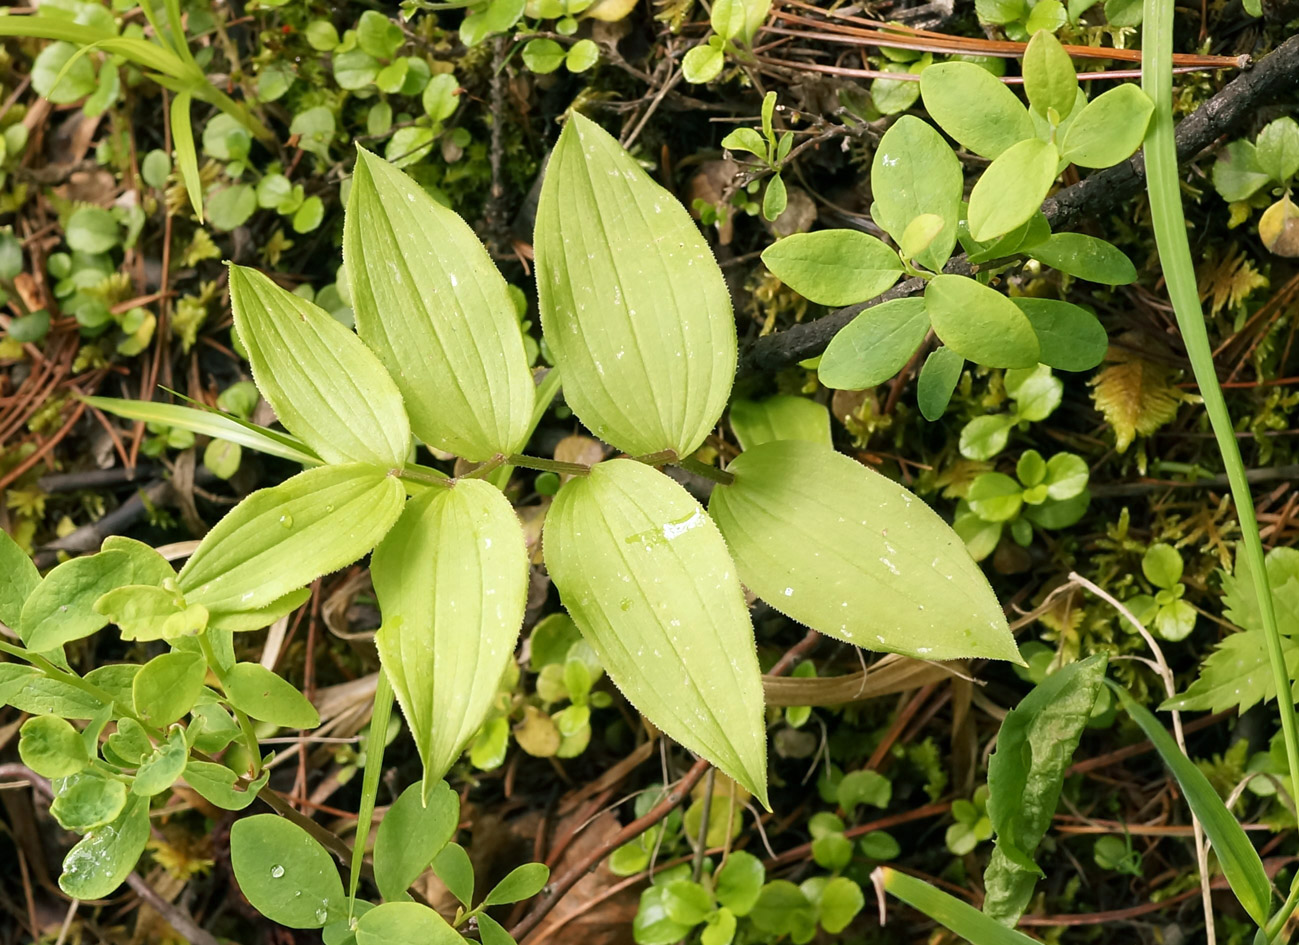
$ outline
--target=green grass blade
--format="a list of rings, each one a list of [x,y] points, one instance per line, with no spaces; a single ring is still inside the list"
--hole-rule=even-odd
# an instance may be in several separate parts
[[[303,444],[288,436],[216,412],[169,404],[101,397],[86,397],[86,402],[91,406],[126,419],[147,422],[154,422],[229,441],[272,455],[307,465],[320,465],[321,461]]]
[[[1212,844],[1222,870],[1238,900],[1259,927],[1266,922],[1272,894],[1272,889],[1260,857],[1234,815],[1229,811],[1206,777],[1194,763],[1184,755],[1173,738],[1151,712],[1133,699],[1126,689],[1107,680],[1126,710],[1153,744],[1177,780],[1192,811],[1199,820]]]
[[[349,907],[349,919],[353,908],[364,861],[367,836],[372,825],[373,815],[382,768],[382,760],[386,745],[386,736],[393,707],[393,690],[386,674],[381,670],[378,674],[368,738],[366,744],[366,759],[348,885]]]
[[[973,907],[921,880],[887,867],[879,867],[871,875],[876,884],[900,900],[921,912],[973,945],[1040,945],[1035,940],[1020,932],[1006,927]]]
[[[1174,0],[1144,0],[1142,88],[1156,105],[1144,144],[1148,192],[1158,251],[1169,295],[1219,448],[1241,528],[1243,550],[1257,598],[1278,699],[1277,703],[1292,783],[1299,784],[1299,730],[1293,700],[1283,697],[1291,688],[1266,568],[1253,500],[1231,419],[1216,375],[1187,234],[1181,196],[1174,134],[1172,72]]]
[[[190,117],[192,94],[187,90],[177,94],[171,104],[171,126],[174,150],[189,197],[200,223],[203,222],[202,193],[197,151],[195,145]]]

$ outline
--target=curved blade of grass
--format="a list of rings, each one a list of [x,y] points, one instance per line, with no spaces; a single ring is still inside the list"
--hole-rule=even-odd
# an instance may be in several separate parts
[[[91,406],[126,419],[158,423],[221,439],[309,466],[321,464],[321,460],[312,453],[306,445],[289,436],[216,412],[169,404],[102,397],[88,397],[84,400]]]
[[[379,670],[369,730],[370,734],[366,746],[366,762],[348,882],[348,901],[349,921],[352,917],[359,881],[363,870],[367,836],[372,824],[386,741],[386,735],[391,715],[394,696],[392,687],[384,671]]]
[[[1035,940],[1022,933],[1006,927],[964,902],[919,879],[887,867],[879,867],[871,874],[876,886],[916,909],[973,945],[1039,945]]]
[[[1174,3],[1170,0],[1144,0],[1142,87],[1155,106],[1144,144],[1148,192],[1158,252],[1169,295],[1218,445],[1240,523],[1244,554],[1252,577],[1277,693],[1289,692],[1290,681],[1269,584],[1253,500],[1231,419],[1216,375],[1187,234],[1181,196],[1174,133],[1172,75]],[[1299,727],[1292,699],[1277,698],[1291,781],[1299,785]],[[1250,914],[1262,926],[1267,916]],[[1266,911],[1266,899],[1260,908]]]
[[[197,155],[190,118],[190,110],[192,99],[192,92],[187,89],[178,93],[172,101],[170,112],[173,146],[189,198],[200,223],[203,223],[202,188]]]
[[[1151,712],[1132,698],[1125,688],[1107,680],[1125,709],[1150,740],[1176,778],[1192,811],[1200,821],[1212,844],[1222,870],[1241,905],[1260,927],[1267,921],[1272,889],[1260,857],[1234,815],[1229,811],[1202,771],[1182,752],[1173,738]]]

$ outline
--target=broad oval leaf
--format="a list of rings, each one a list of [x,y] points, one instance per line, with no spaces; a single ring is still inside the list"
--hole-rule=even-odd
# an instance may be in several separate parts
[[[1039,363],[1041,350],[1032,324],[1021,310],[1007,297],[973,279],[954,275],[939,275],[930,281],[924,293],[924,303],[935,332],[944,343],[966,359],[988,367],[1017,368],[1035,367]]]
[[[1153,744],[1177,780],[1192,811],[1200,821],[1212,845],[1221,868],[1240,904],[1260,928],[1267,921],[1272,897],[1272,887],[1258,853],[1236,818],[1227,807],[1205,775],[1181,750],[1174,739],[1151,712],[1135,700],[1125,688],[1106,680],[1125,709]]]
[[[201,603],[211,611],[237,611],[261,608],[317,578],[353,562],[372,549],[399,517],[405,496],[401,482],[381,468],[361,463],[309,469],[276,486],[252,492],[208,533],[180,573],[177,582],[188,603]]]
[[[302,692],[277,674],[257,663],[239,662],[223,675],[222,684],[230,704],[255,719],[288,728],[309,729],[320,725],[320,718],[315,708]]]
[[[711,251],[685,209],[642,170],[615,140],[594,123],[574,111],[551,156],[542,188],[535,235],[538,297],[544,334],[564,379],[565,400],[593,433],[628,454],[641,455],[672,449],[682,456],[693,452],[716,423],[728,399],[736,365],[736,333],[729,292]]]
[[[1014,298],[1013,302],[1029,320],[1039,343],[1041,362],[1055,369],[1075,372],[1089,370],[1102,362],[1108,347],[1108,335],[1095,315],[1077,305],[1057,300],[1029,298]]]
[[[1111,166],[1129,158],[1141,146],[1155,106],[1148,95],[1135,83],[1124,83],[1102,94],[1088,104],[1071,124],[1061,143],[1062,156],[1066,160],[1083,167],[1100,168]]]
[[[41,582],[41,577],[33,561],[11,537],[8,533],[0,528],[0,621],[12,629],[18,629],[23,604]]]
[[[438,781],[426,799],[420,784],[413,784],[405,789],[385,814],[376,833],[373,859],[375,881],[384,899],[390,901],[399,900],[456,833],[460,809],[458,795],[443,781]]]
[[[1108,241],[1080,233],[1057,233],[1029,249],[1028,254],[1033,258],[1064,273],[1093,282],[1109,285],[1126,285],[1136,281],[1137,275],[1136,268],[1124,253]]]
[[[817,368],[818,377],[822,384],[833,389],[858,390],[884,383],[904,367],[924,339],[930,327],[930,320],[924,299],[916,298],[892,299],[864,310],[834,336],[824,353]]]
[[[734,434],[742,449],[747,449],[772,440],[795,439],[832,445],[830,411],[822,404],[807,397],[792,395],[776,395],[757,401],[736,398],[731,404],[730,421]]]
[[[396,525],[374,551],[371,572],[383,619],[376,638],[380,659],[413,735],[424,766],[426,791],[441,779],[482,724],[513,651],[522,623],[526,601],[528,564],[523,533],[512,507],[499,490],[482,480],[463,479],[450,489],[431,489],[412,500]]]
[[[464,939],[435,911],[427,906],[413,902],[388,902],[375,907],[361,916],[356,925],[355,934],[356,945],[464,945]]]
[[[1040,208],[1056,178],[1059,156],[1054,144],[1037,138],[1029,138],[1004,151],[983,173],[971,192],[969,202],[969,225],[971,236],[976,240],[984,242],[1006,234],[1028,221]]]
[[[939,419],[944,413],[964,369],[965,359],[950,348],[942,346],[930,353],[921,369],[917,383],[917,402],[923,416],[931,422]]]
[[[614,460],[594,466],[588,476],[572,479],[561,488],[546,518],[543,540],[546,564],[567,609],[615,683],[648,719],[681,744],[709,760],[766,804],[766,747],[761,680],[752,628],[734,564],[712,519],[682,487],[652,468],[631,460]]]
[[[132,685],[132,700],[136,714],[156,727],[163,727],[179,719],[191,710],[199,697],[207,671],[206,663],[200,654],[177,650],[154,657],[134,674]]]
[[[125,807],[115,820],[90,832],[70,850],[63,862],[63,871],[59,878],[59,886],[69,896],[82,900],[94,900],[106,898],[124,881],[137,864],[149,837],[149,800],[134,794],[127,801]]]
[[[763,264],[781,281],[808,300],[827,306],[844,306],[872,299],[893,285],[903,272],[898,254],[874,236],[854,230],[833,229],[791,235],[769,246],[762,254]]]
[[[283,425],[328,463],[362,462],[391,468],[403,466],[410,448],[410,428],[399,391],[378,360],[355,334],[318,306],[276,285],[260,271],[231,265],[229,279],[234,322],[249,357],[257,385]]]
[[[108,618],[94,610],[94,604],[99,598],[129,577],[130,558],[120,551],[106,551],[70,560],[53,568],[27,598],[23,606],[17,628],[26,646],[38,652],[44,652],[89,635],[107,624]]]
[[[735,482],[714,488],[709,509],[730,546],[744,584],[774,608],[820,632],[868,649],[890,651],[932,661],[972,657],[1021,661],[996,597],[959,537],[933,510],[897,483],[826,447],[789,441],[770,443],[742,453],[728,468]]]
[[[1054,815],[1067,769],[1102,689],[1107,663],[1104,653],[1065,666],[1036,686],[1004,719],[988,767],[989,796],[987,810],[998,841],[985,873],[986,895],[983,912],[1012,927],[1026,908],[1040,872],[1032,858]]]
[[[1043,29],[1035,31],[1024,52],[1022,68],[1025,92],[1034,110],[1041,116],[1049,118],[1053,109],[1056,121],[1068,116],[1075,106],[1078,84],[1072,59],[1052,32]]]
[[[982,157],[993,159],[1018,142],[1034,136],[1035,132],[1027,110],[1015,94],[987,69],[973,63],[955,61],[931,65],[920,73],[920,89],[925,108],[933,119],[960,144]]]
[[[521,332],[507,285],[477,236],[456,213],[439,203],[397,167],[359,148],[344,226],[344,251],[359,335],[378,356],[403,394],[413,430],[422,441],[475,462],[520,449],[528,436],[535,388],[524,351]]]
[[[301,929],[319,928],[346,911],[346,900],[341,880],[333,859],[321,844],[303,829],[285,818],[272,814],[259,814],[237,820],[230,830],[230,862],[240,889],[248,900],[262,915],[284,926]]]
[[[944,228],[925,250],[917,255],[916,260],[934,271],[939,271],[949,258],[956,243],[964,181],[960,161],[939,133],[925,122],[912,116],[903,116],[896,121],[882,137],[872,162],[871,181],[874,202],[871,214],[898,244],[913,219],[924,214],[935,214],[945,220]]]

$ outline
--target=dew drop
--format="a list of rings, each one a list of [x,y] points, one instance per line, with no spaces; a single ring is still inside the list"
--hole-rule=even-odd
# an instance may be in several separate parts
[[[281,878],[284,874],[285,871],[283,866],[279,865],[276,865],[271,868],[270,873],[273,878]]]
[[[292,527],[294,523],[293,518],[291,514],[285,513],[279,517],[278,521],[281,526],[287,529]]]

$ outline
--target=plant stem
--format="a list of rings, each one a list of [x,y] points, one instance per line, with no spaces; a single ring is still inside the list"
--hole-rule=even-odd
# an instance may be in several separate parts
[[[445,474],[438,470],[418,464],[412,463],[402,467],[398,477],[403,480],[441,488],[451,488],[454,484],[452,479]]]
[[[693,457],[684,457],[676,462],[677,467],[721,485],[731,485],[735,480],[734,475],[724,470],[698,460]]]
[[[1172,114],[1172,55],[1174,6],[1172,0],[1145,0],[1142,69],[1142,86],[1156,105],[1144,146],[1149,198],[1159,257],[1174,310],[1223,461],[1240,524],[1244,564],[1249,568],[1258,603],[1271,667],[1292,785],[1299,786],[1299,729],[1250,488],[1227,406],[1217,379],[1200,301],[1181,200]],[[1289,911],[1279,917],[1284,923]]]
[[[508,458],[508,462],[512,465],[535,470],[552,472],[563,475],[584,476],[588,475],[591,467],[583,464],[533,457],[520,454],[511,454]]]
[[[393,691],[385,671],[379,670],[370,725],[370,733],[366,746],[366,762],[351,860],[348,891],[349,899],[349,920],[351,919],[364,860],[367,835],[371,827],[381,772],[387,732],[393,704]]]
[[[260,748],[255,730],[249,717],[241,710],[231,703],[230,707],[233,711],[251,760],[253,779],[261,774],[261,759]],[[206,632],[197,635],[201,652],[217,680],[228,700],[228,692],[226,688],[226,677]]]

